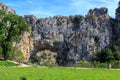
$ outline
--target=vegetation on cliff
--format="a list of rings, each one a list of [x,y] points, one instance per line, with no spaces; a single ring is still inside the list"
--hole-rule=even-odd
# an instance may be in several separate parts
[[[29,31],[28,26],[25,21],[23,17],[13,14],[12,13],[8,14],[1,10],[0,13],[0,58],[9,59],[13,58],[15,55],[15,48],[13,46],[13,42],[17,42],[16,43],[20,42],[21,38],[21,36],[19,35],[23,34],[24,31],[28,31],[28,29]]]
[[[89,10],[88,14],[84,17],[80,15],[65,17],[67,16],[57,16],[46,18],[37,19],[35,16],[31,15],[26,15],[24,18],[20,16],[16,15],[12,9],[10,9],[11,11],[2,8],[0,12],[0,58],[9,59],[20,60],[24,57],[22,56],[24,55],[28,57],[25,59],[31,59],[31,62],[36,62],[41,65],[49,65],[49,61],[51,66],[51,64],[56,64],[64,66],[74,66],[72,65],[76,63],[83,64],[88,64],[90,63],[86,61],[88,61],[92,62],[91,58],[95,56],[94,61],[98,63],[93,64],[97,64],[100,63],[100,65],[105,63],[105,65],[114,61],[118,61],[119,64],[120,60],[120,49],[113,46],[111,49],[110,45],[112,41],[113,43],[115,39],[116,41],[114,42],[118,43],[120,39],[119,32],[120,34],[119,28],[120,28],[118,23],[120,19],[117,19],[111,20],[110,16],[108,14],[108,9],[103,7],[101,8],[97,8]],[[24,33],[24,31],[28,31],[28,25],[26,24],[30,24],[31,34],[25,34]],[[116,14],[118,18],[119,18],[119,10],[117,10]],[[114,62],[115,65],[118,62]],[[6,5],[2,5],[2,7],[4,6]],[[114,21],[119,20],[116,22]],[[23,35],[25,36],[20,36]],[[18,43],[20,44],[15,44]],[[105,48],[108,47],[110,48]]]

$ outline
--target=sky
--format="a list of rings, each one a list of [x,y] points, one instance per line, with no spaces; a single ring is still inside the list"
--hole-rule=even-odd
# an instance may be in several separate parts
[[[103,7],[105,7],[109,9],[109,14],[111,17],[115,17],[115,10],[118,6],[118,3],[120,0],[0,0],[0,2],[2,2],[6,5],[10,7],[15,10],[18,15],[23,15],[21,16],[28,15],[34,15],[40,18],[42,18],[58,15],[68,16],[71,15],[83,15],[83,16],[87,15],[87,14],[90,8],[91,9]]]

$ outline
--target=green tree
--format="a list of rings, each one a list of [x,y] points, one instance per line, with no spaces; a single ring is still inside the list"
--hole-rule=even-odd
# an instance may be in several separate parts
[[[107,48],[101,51],[96,54],[97,58],[97,61],[103,62],[107,62],[110,63],[113,59],[114,61],[114,56],[111,49]]]
[[[6,59],[11,58],[13,54],[13,49],[12,45],[14,45],[11,43],[16,42],[16,43],[20,42],[21,38],[20,35],[23,34],[24,31],[29,31],[29,30],[28,26],[23,17],[17,15],[11,14],[7,14],[3,11],[0,11],[0,40],[1,52],[5,60]]]
[[[115,59],[115,60],[120,61],[120,51],[116,50],[116,52],[115,50],[113,54]]]
[[[120,47],[116,45],[111,45],[110,48],[112,50],[114,58],[116,61],[120,61]]]

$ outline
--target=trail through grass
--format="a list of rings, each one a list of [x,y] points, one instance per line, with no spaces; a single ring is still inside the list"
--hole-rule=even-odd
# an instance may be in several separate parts
[[[4,61],[0,61],[0,66],[16,66],[18,65],[11,62],[5,61]]]

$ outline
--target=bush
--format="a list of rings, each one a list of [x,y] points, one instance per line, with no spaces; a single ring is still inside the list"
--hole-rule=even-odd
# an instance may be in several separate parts
[[[113,54],[115,59],[115,60],[119,61],[120,59],[120,51],[116,50],[116,52],[115,50]]]
[[[31,58],[31,62],[33,63],[37,62],[35,63],[39,63],[40,59],[39,60],[39,56],[36,55]]]
[[[115,69],[120,68],[120,61],[116,61],[112,62],[112,68],[117,68]]]
[[[95,69],[96,68],[108,68],[108,63],[106,63],[94,62]]]
[[[74,67],[78,67],[89,68],[108,68],[108,63],[102,63],[94,61],[93,63],[91,62],[89,62],[85,60],[81,60],[79,63],[74,65]]]
[[[90,68],[94,68],[94,64],[92,64],[92,63],[85,60],[81,60],[79,63],[74,65],[75,67],[79,67]]]
[[[45,62],[40,65],[42,66],[52,67],[56,67],[58,65],[56,63],[50,62]]]
[[[112,64],[112,68],[120,68],[120,47],[115,45],[116,44],[111,44],[109,48],[106,48],[101,51],[97,51],[96,54],[96,58],[93,59],[93,60],[94,63],[98,69],[100,66],[100,68],[104,68],[108,67],[108,63]],[[94,61],[98,61],[96,62],[94,62]]]
[[[17,61],[21,61],[24,60],[24,57],[22,52],[18,49],[16,49],[15,52],[12,53],[14,53],[13,58],[14,59]]]
[[[102,62],[100,63],[104,63],[108,62],[109,63],[114,60],[114,56],[111,49],[107,48],[101,51],[97,52],[96,56],[96,60]]]

